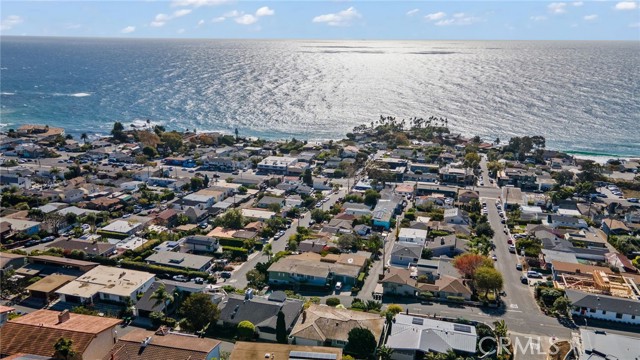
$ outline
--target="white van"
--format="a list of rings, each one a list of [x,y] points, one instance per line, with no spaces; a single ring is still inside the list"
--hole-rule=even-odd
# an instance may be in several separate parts
[[[342,283],[341,282],[336,282],[335,289],[336,290],[341,290],[342,286]]]

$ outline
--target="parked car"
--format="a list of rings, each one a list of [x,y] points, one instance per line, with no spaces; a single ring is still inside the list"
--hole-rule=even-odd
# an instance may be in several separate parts
[[[528,278],[526,276],[522,275],[520,278],[522,284],[528,284]]]
[[[189,280],[189,278],[183,275],[176,275],[171,278],[175,281],[182,282],[188,282]]]
[[[639,201],[639,199],[637,198],[631,198],[627,199],[628,201],[634,203],[638,203]]]
[[[196,277],[196,278],[192,280],[197,284],[204,284],[204,279],[200,277]]]
[[[518,263],[516,265],[516,269],[519,271],[523,270],[522,269],[522,264]]]
[[[336,282],[335,289],[336,290],[341,290],[342,288],[342,283],[340,282]]]
[[[508,249],[510,253],[514,253],[516,252],[516,248],[515,245],[511,244],[512,245],[509,245]]]
[[[527,277],[532,278],[541,278],[544,276],[540,273],[535,271],[528,271],[527,273]]]
[[[230,273],[232,272],[225,271],[221,272],[220,277],[223,277],[221,278],[227,279],[231,278],[232,274]]]

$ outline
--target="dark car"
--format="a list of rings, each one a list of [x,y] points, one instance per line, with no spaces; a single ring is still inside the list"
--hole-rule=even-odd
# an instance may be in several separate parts
[[[520,277],[521,283],[524,284],[528,284],[528,279],[527,277],[523,275],[523,276]]]
[[[231,278],[232,274],[230,273],[232,272],[224,271],[222,273],[221,271],[220,277],[226,279],[227,279]]]

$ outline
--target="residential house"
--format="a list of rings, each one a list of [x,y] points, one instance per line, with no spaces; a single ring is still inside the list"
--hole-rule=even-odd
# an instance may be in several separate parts
[[[15,310],[16,309],[8,306],[6,306],[0,305],[0,327],[8,321],[9,314],[13,313]]]
[[[464,280],[450,275],[442,275],[432,283],[422,283],[413,278],[411,270],[394,268],[389,268],[381,282],[383,286],[383,294],[395,296],[408,296],[410,297],[423,292],[429,292],[436,298],[442,300],[446,300],[451,296],[464,298],[466,300],[470,300],[472,292]]]
[[[569,216],[557,215],[548,215],[546,221],[545,225],[547,225],[552,228],[565,228],[582,229],[586,229],[589,227],[585,220],[578,218]]]
[[[433,257],[447,256],[452,257],[461,253],[465,251],[463,246],[467,243],[463,241],[458,241],[458,237],[454,234],[450,234],[452,235],[439,236],[427,241],[425,244],[425,248],[431,249]]]
[[[245,208],[241,209],[242,215],[247,218],[253,220],[261,221],[265,221],[272,218],[276,215],[275,212],[255,209],[243,209]]]
[[[96,302],[98,299],[123,303],[130,299],[135,303],[137,300],[137,295],[145,292],[151,285],[154,281],[155,275],[150,273],[114,267],[102,266],[97,266],[71,282],[56,291],[62,301],[66,302],[82,304],[90,304]]]
[[[136,329],[121,336],[111,349],[101,360],[115,360],[119,359],[136,360],[162,359],[183,360],[202,360],[219,359],[221,351],[220,348],[221,341],[208,338],[202,338],[195,335],[179,333],[171,331],[167,328],[163,327],[155,332],[141,329]]]
[[[319,254],[324,250],[327,245],[326,241],[319,239],[308,239],[300,242],[297,249],[300,253],[311,252]]]
[[[633,299],[617,297],[599,294],[593,294],[566,288],[565,292],[572,305],[572,315],[579,316],[589,318],[640,325],[640,301]]]
[[[116,245],[107,242],[103,242],[80,240],[68,238],[61,238],[61,239],[46,245],[45,248],[49,249],[56,248],[62,249],[65,253],[75,251],[82,251],[89,257],[102,256],[107,257],[113,255],[116,249]]]
[[[102,197],[91,200],[86,206],[90,209],[100,211],[111,211],[119,209],[121,207],[119,199],[106,197]]]
[[[289,256],[279,260],[271,265],[268,270],[269,274],[269,283],[281,285],[300,285],[324,287],[330,286],[334,283],[339,281],[345,286],[353,286],[357,283],[357,279],[361,270],[360,266],[342,264],[321,259],[312,259],[296,256]],[[304,255],[313,253],[305,253]]]
[[[592,248],[606,248],[607,240],[601,236],[596,230],[591,228],[587,230],[572,231],[565,233],[565,239],[571,242],[574,246]]]
[[[170,208],[170,209],[163,210],[162,212],[158,213],[158,214],[155,219],[156,224],[170,228],[176,225],[178,217],[178,212],[175,210]]]
[[[148,264],[164,266],[170,267],[183,270],[198,271],[204,272],[210,268],[213,262],[213,257],[197,255],[187,253],[163,251],[152,254],[145,259]]]
[[[505,210],[509,211],[517,207],[520,207],[526,205],[523,196],[521,189],[514,187],[506,186],[502,188],[501,199],[503,206]]]
[[[458,188],[456,187],[437,184],[418,183],[416,187],[416,195],[421,196],[435,194],[441,194],[447,197],[451,198],[455,198],[458,192]]]
[[[182,242],[183,247],[191,251],[196,252],[205,252],[209,253],[218,251],[219,245],[218,239],[211,237],[203,235],[194,235],[185,237]]]
[[[385,325],[385,318],[375,313],[358,312],[352,310],[335,308],[330,306],[313,304],[302,313],[291,332],[290,337],[296,344],[305,345],[337,347],[341,348],[346,346],[348,342],[348,335],[351,330],[355,328],[365,328],[371,331],[377,343],[380,343]]]
[[[134,221],[116,220],[104,227],[99,230],[98,233],[106,236],[110,236],[115,235],[124,238],[133,235],[144,228],[144,224]]]
[[[398,360],[410,360],[423,357],[427,353],[433,352],[443,354],[453,351],[457,354],[467,354],[472,355],[476,354],[477,335],[475,326],[446,321],[441,321],[417,315],[403,314],[397,314],[395,318],[387,341],[386,346],[393,350],[391,359]]]
[[[444,210],[444,221],[448,224],[469,225],[470,223],[469,215],[465,211],[458,208],[450,208]]]
[[[637,347],[638,343],[638,338],[634,336],[621,335],[610,332],[589,329],[583,328],[580,329],[581,346],[578,346],[576,350],[578,360],[600,360],[623,359],[637,359],[638,353]]]
[[[226,302],[220,312],[219,323],[228,327],[236,327],[241,321],[249,321],[255,325],[259,338],[265,340],[276,341],[276,330],[278,313],[281,311],[285,314],[285,325],[287,333],[291,331],[303,308],[303,302],[296,299],[288,299],[284,293],[276,291],[267,298],[257,297],[248,292],[245,296],[241,296],[233,294],[228,297]]]
[[[5,233],[22,233],[28,236],[36,234],[40,231],[42,223],[33,221],[19,219],[15,219],[6,217],[0,217],[0,223],[5,223],[3,226]]]
[[[271,359],[289,359],[294,360],[313,359],[342,360],[342,349],[317,346],[309,346],[271,343],[249,342],[236,342],[230,355],[229,360],[266,359],[267,355]]]
[[[26,255],[15,254],[6,252],[0,252],[0,275],[7,271],[14,270],[20,268],[26,264]]]
[[[291,157],[268,156],[256,165],[258,170],[267,173],[271,173],[288,174],[289,168],[294,166],[298,162],[297,158]]]
[[[24,177],[17,173],[12,174],[7,172],[6,174],[4,170],[0,175],[0,190],[9,187],[16,187],[20,189],[31,189],[31,181],[30,177]]]
[[[343,212],[350,215],[359,216],[370,215],[372,214],[371,210],[369,206],[361,203],[344,203],[342,207],[343,208]]]
[[[458,202],[462,204],[468,205],[469,204],[474,200],[479,202],[479,194],[477,191],[473,191],[464,189],[460,189],[458,193]]]
[[[628,235],[630,231],[629,227],[626,226],[625,223],[619,220],[608,218],[602,220],[602,229],[606,235]]]
[[[256,202],[256,207],[263,209],[267,209],[271,207],[269,206],[277,206],[281,209],[283,207],[285,203],[285,199],[280,197],[266,196],[264,196]]]
[[[161,312],[167,314],[173,309],[168,301],[164,303],[152,298],[154,292],[158,290],[161,286],[165,286],[165,291],[170,294],[174,294],[177,289],[174,285],[162,283],[163,282],[156,281],[145,291],[140,299],[135,303],[135,311],[136,315],[145,318],[149,318],[149,315],[153,312]]]
[[[75,276],[56,274],[51,274],[29,285],[26,289],[29,293],[30,298],[39,300],[43,303],[47,303],[51,300],[55,298],[55,293],[58,289],[77,278]]]
[[[420,260],[422,252],[423,245],[419,244],[406,243],[402,242],[398,242],[394,244],[391,252],[390,265],[397,266],[405,268],[411,264],[415,264]]]
[[[72,341],[71,349],[77,354],[72,359],[77,360],[101,360],[109,351],[116,340],[116,326],[123,320],[112,318],[77,314],[71,313],[67,310],[60,312],[42,309],[34,311],[9,321],[0,328],[0,357],[18,354],[29,354],[51,358],[55,355],[55,344],[61,337]]]
[[[428,232],[427,230],[418,229],[412,228],[401,228],[398,234],[398,242],[418,244],[419,245],[424,246],[427,238]]]

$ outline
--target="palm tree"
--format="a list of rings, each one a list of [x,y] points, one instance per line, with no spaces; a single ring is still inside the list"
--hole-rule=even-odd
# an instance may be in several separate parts
[[[49,172],[52,177],[54,181],[54,183],[56,179],[58,174],[60,173],[60,169],[59,169],[56,167],[52,167]]]
[[[167,314],[166,312],[168,305],[174,301],[174,297],[172,293],[167,292],[164,284],[161,284],[153,293],[149,299],[155,300],[154,307],[155,307],[161,304],[164,304],[162,311],[166,319]]]
[[[391,357],[394,351],[394,350],[390,348],[383,345],[378,350],[378,352],[380,360],[391,360]]]
[[[80,137],[83,141],[84,144],[86,144],[86,142],[88,138],[88,137],[87,133],[82,133]]]

